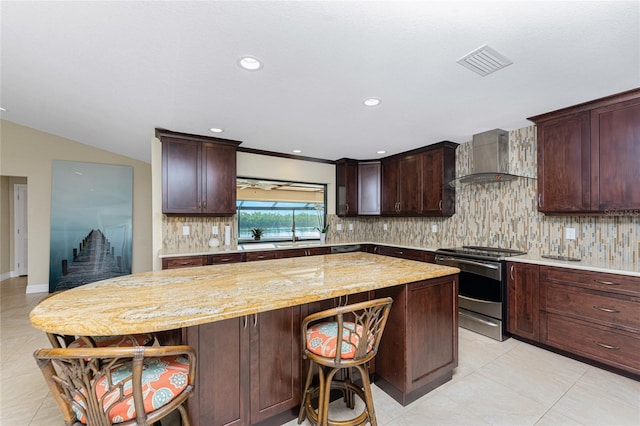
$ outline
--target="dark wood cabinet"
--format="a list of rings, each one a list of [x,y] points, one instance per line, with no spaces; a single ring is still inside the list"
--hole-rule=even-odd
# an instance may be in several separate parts
[[[381,211],[381,165],[380,161],[358,162],[358,215],[379,215]]]
[[[440,385],[451,379],[453,369],[458,365],[458,317],[457,312],[458,276],[454,275],[378,290],[375,297],[392,297],[394,301],[376,358],[376,384],[400,403],[405,406]]]
[[[628,210],[640,209],[640,170],[637,166],[640,156],[640,88],[630,91],[530,118],[537,125],[538,163],[538,211],[550,214],[588,213],[593,214],[626,214]]]
[[[279,252],[276,250],[266,250],[262,251],[248,251],[245,255],[245,261],[253,261],[264,260],[275,259],[279,258]]]
[[[173,269],[189,267],[204,266],[206,262],[205,256],[199,255],[195,256],[184,256],[168,258],[162,258],[162,269]]]
[[[198,393],[188,402],[194,426],[241,425],[254,424],[295,408],[300,403],[300,366],[301,358],[299,334],[300,320],[300,307],[296,306],[193,327],[186,328],[186,343],[194,347],[198,354]]]
[[[448,183],[455,178],[455,150],[458,145],[452,142],[442,142],[427,147],[383,159],[382,164],[382,214],[387,215],[418,216],[449,216],[455,213],[455,195],[454,188]]]
[[[595,272],[545,266],[539,266],[540,302],[539,341],[544,344],[638,375],[640,371],[640,277]]]
[[[228,253],[212,254],[206,256],[206,265],[222,264],[227,263],[236,263],[245,261],[245,253],[233,252]]]
[[[216,138],[197,136],[156,129],[156,136],[162,141],[162,179],[163,213],[170,214],[192,214],[233,215],[236,211],[236,150],[240,142]]]
[[[396,247],[380,245],[377,249],[376,253],[382,255],[401,258],[406,259],[420,261],[424,261],[425,252],[422,250],[404,248],[400,247]]]
[[[341,217],[358,215],[358,161],[349,159],[341,159],[336,162],[336,214]]]
[[[526,264],[522,263],[508,262],[507,265],[508,276],[507,293],[507,331],[515,335],[523,337],[535,341],[539,340],[539,266],[534,264]]]

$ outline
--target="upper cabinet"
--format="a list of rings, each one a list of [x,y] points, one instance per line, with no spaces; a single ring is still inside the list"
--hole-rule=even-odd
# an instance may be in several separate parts
[[[574,213],[607,214],[624,214],[629,210],[640,209],[640,111],[640,88],[630,91],[530,118],[537,126],[538,160],[538,210],[545,213],[569,214]]]
[[[170,214],[188,214],[233,215],[236,211],[236,151],[240,142],[210,137],[191,135],[156,129],[156,136],[162,141],[162,179],[163,213]]]
[[[358,216],[358,161],[349,159],[341,159],[336,162],[336,214],[339,216]]]
[[[454,188],[448,184],[455,176],[455,151],[458,145],[452,142],[443,142],[387,158],[382,160],[382,215],[420,216],[449,216],[455,213],[455,195]]]
[[[358,215],[379,215],[381,207],[381,192],[380,188],[381,180],[381,165],[380,161],[367,161],[358,163]]]

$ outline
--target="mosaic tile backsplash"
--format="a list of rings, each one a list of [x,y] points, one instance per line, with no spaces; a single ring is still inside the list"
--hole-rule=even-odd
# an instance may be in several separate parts
[[[545,216],[536,210],[537,181],[536,176],[536,148],[535,125],[509,132],[510,140],[510,172],[524,177],[513,181],[485,184],[467,184],[456,189],[456,212],[451,218],[386,218],[374,217],[340,218],[334,215],[329,216],[330,230],[326,241],[335,243],[366,241],[430,248],[449,247],[464,245],[498,246],[524,250],[534,255],[553,254],[634,264],[640,263],[640,216]],[[211,234],[211,226],[217,224],[222,231],[225,223],[232,225],[232,245],[236,242],[235,217],[225,218],[169,217],[165,216],[163,222],[163,248],[169,250],[206,247]],[[471,167],[471,143],[464,143],[458,147],[456,155],[456,171],[458,177],[468,174]],[[576,228],[576,240],[566,240],[564,234],[567,227]],[[191,226],[192,230],[190,237],[182,237],[182,227],[185,223]],[[338,223],[343,223],[343,231],[335,231]],[[353,224],[353,231],[347,231],[349,223]],[[437,232],[432,232],[432,225],[437,226]],[[386,222],[387,230],[382,229]]]

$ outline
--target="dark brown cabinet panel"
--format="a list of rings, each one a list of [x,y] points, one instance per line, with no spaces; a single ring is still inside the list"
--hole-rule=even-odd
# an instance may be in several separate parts
[[[402,248],[403,247],[382,246],[378,246],[376,253],[382,255],[401,258],[406,259],[420,261],[424,261],[424,256],[425,252],[421,250]]]
[[[540,266],[540,322],[540,342],[635,374],[640,374],[640,278],[638,277],[544,266]]]
[[[229,263],[236,263],[245,261],[245,253],[223,253],[217,254],[207,255],[206,264],[209,265]]]
[[[376,291],[376,297],[392,297],[394,301],[388,322],[383,335],[376,360],[376,369],[377,385],[402,404],[406,405],[452,378],[452,370],[458,365],[458,320],[457,309],[458,275],[433,279]]]
[[[254,424],[287,411],[300,403],[300,361],[301,357],[299,336],[300,318],[300,307],[296,306],[268,312],[191,327],[186,330],[186,343],[194,347],[198,354],[198,394],[188,402],[194,426],[243,425]]]
[[[358,162],[354,160],[344,159],[336,161],[336,214],[341,217],[358,215]]]
[[[156,129],[156,136],[162,141],[162,167],[163,213],[170,214],[200,214],[233,215],[236,210],[236,150],[240,142],[221,139],[191,135]]]
[[[450,216],[455,213],[455,190],[448,183],[455,178],[455,151],[458,145],[447,141],[395,156],[382,159],[382,214],[387,215],[418,216]]]
[[[255,261],[262,260],[275,259],[279,258],[279,252],[275,250],[267,250],[263,251],[250,251],[245,254],[245,261]]]
[[[362,162],[358,163],[358,215],[379,215],[381,210],[381,164],[378,160],[373,162]]]
[[[592,214],[625,214],[627,210],[640,209],[640,169],[636,166],[640,160],[640,88],[630,91],[530,118],[537,125],[538,161],[538,209],[544,213],[553,214],[587,213]]]
[[[595,109],[591,113],[591,138],[598,141],[597,146],[593,146],[592,167],[592,206],[600,211],[611,212],[618,210],[640,210],[640,93],[638,98],[633,100]]]
[[[200,255],[201,256],[184,256],[168,258],[162,258],[162,269],[175,269],[180,268],[201,266],[205,265],[205,257]]]
[[[539,265],[510,262],[507,264],[508,276],[507,299],[508,299],[507,310],[507,331],[515,335],[536,341],[539,340]]]

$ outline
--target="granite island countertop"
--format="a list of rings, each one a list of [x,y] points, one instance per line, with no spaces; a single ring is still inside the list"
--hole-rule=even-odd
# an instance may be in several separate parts
[[[456,268],[360,252],[347,253],[218,265],[156,271],[119,277],[93,283],[55,294],[41,301],[30,313],[31,324],[42,331],[70,335],[107,335],[162,331],[212,322],[372,290],[455,274],[460,271]]]

